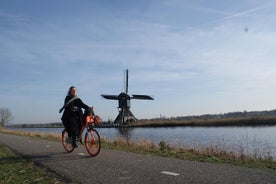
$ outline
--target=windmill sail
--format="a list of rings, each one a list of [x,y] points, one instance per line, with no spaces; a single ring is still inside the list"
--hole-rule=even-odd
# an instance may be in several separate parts
[[[118,95],[108,95],[102,94],[101,96],[106,99],[113,100],[118,100]]]
[[[126,93],[128,93],[128,68],[126,71],[126,89],[125,87],[126,91],[125,89]]]
[[[146,95],[132,95],[131,99],[135,99],[144,100],[154,100],[154,98],[150,96]]]

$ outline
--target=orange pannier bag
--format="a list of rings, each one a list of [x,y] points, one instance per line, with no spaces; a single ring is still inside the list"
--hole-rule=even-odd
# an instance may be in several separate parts
[[[94,119],[96,125],[100,125],[101,120],[99,116],[97,114]]]
[[[100,117],[96,115],[97,116],[93,116],[89,115],[91,116],[86,116],[86,126],[92,125],[95,124],[96,125],[100,125]]]

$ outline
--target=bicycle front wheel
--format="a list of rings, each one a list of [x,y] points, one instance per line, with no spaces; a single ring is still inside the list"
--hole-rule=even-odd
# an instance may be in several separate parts
[[[85,139],[84,141],[87,152],[92,156],[95,156],[99,154],[101,148],[100,137],[99,133],[95,129],[91,128],[89,129],[88,129],[85,135]]]
[[[65,128],[62,133],[62,143],[65,150],[69,153],[71,153],[74,149],[74,147],[72,145],[72,140],[68,135],[68,133]]]

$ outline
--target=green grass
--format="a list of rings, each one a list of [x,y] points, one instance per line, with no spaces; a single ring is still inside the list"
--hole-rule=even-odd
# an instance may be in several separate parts
[[[17,184],[21,183],[30,184],[57,184],[62,183],[57,180],[58,179],[51,178],[47,175],[46,171],[40,168],[36,167],[35,167],[33,163],[27,161],[21,157],[13,153],[10,149],[6,147],[2,144],[0,144],[0,183],[3,184]]]

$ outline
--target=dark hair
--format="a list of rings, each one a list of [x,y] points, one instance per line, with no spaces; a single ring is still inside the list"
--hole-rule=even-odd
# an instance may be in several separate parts
[[[67,94],[67,96],[71,96],[71,91],[73,88],[78,89],[74,86],[71,86],[68,91]]]

